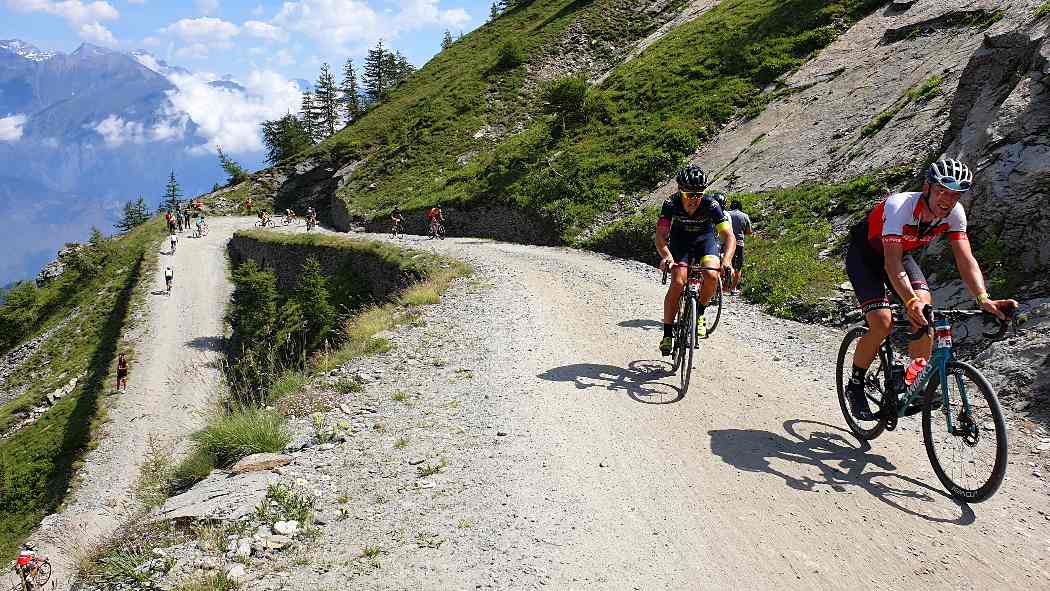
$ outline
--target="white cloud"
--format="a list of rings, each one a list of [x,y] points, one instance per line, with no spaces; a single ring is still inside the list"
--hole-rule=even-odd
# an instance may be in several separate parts
[[[306,34],[328,49],[346,51],[348,47],[362,48],[373,45],[381,37],[391,39],[403,33],[430,27],[460,28],[471,20],[470,15],[462,9],[441,10],[438,0],[400,0],[398,11],[389,10],[379,14],[365,0],[297,0],[284,2],[279,13],[270,21],[286,29]]]
[[[256,38],[269,41],[282,42],[288,40],[288,35],[282,28],[261,21],[252,20],[242,23],[243,30],[246,34]]]
[[[117,147],[127,143],[144,143],[146,139],[146,134],[143,124],[136,122],[126,121],[115,115],[110,115],[92,128],[102,137],[106,145],[110,147]]]
[[[228,41],[239,33],[239,28],[232,23],[213,17],[203,17],[194,19],[182,19],[162,29],[161,32],[176,36],[186,42],[219,42]]]
[[[77,31],[81,38],[90,42],[105,45],[116,45],[116,40],[110,31],[100,23],[108,21],[119,19],[119,11],[106,1],[98,0],[85,3],[81,0],[7,0],[6,5],[14,11],[25,13],[41,12],[55,15],[64,19],[70,27]]]
[[[245,88],[245,92],[211,86],[200,76],[174,74],[168,78],[177,88],[167,93],[170,103],[169,118],[179,114],[186,114],[197,126],[197,134],[205,140],[192,150],[201,153],[214,151],[214,145],[221,145],[224,151],[231,153],[257,152],[263,149],[259,128],[262,121],[278,118],[288,112],[297,112],[302,97],[295,83],[274,72],[262,70],[252,72],[242,84]]]
[[[146,0],[127,0],[129,4],[138,5],[144,5],[146,2]]]
[[[157,37],[153,36],[147,36],[142,39],[141,44],[147,47],[156,47],[160,45],[162,40]]]
[[[256,17],[260,17],[265,13],[265,9],[263,5],[259,4],[259,5],[252,9],[251,14]]]
[[[13,142],[19,140],[23,134],[23,127],[27,121],[27,116],[23,114],[15,114],[4,117],[0,117],[0,142]]]
[[[214,14],[218,11],[220,4],[219,0],[195,0],[195,4],[197,9],[201,14],[208,15]]]

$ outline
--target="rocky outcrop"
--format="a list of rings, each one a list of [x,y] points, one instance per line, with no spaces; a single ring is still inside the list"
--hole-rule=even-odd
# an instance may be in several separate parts
[[[82,249],[83,245],[76,243],[68,243],[59,251],[56,259],[46,264],[39,272],[36,281],[37,287],[44,287],[59,277],[64,273],[65,267],[69,258],[74,255]]]
[[[188,521],[213,520],[236,520],[255,512],[255,508],[265,499],[268,485],[278,479],[267,472],[253,472],[232,476],[224,472],[215,470],[204,480],[185,493],[171,497],[158,509],[152,515],[154,519],[161,520]]]

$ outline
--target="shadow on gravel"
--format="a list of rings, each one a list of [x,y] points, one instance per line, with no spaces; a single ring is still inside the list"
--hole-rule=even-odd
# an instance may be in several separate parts
[[[661,380],[673,375],[669,363],[656,360],[638,360],[631,362],[626,368],[601,364],[573,364],[550,369],[536,376],[544,380],[562,382],[572,382],[577,389],[603,388],[607,390],[626,392],[631,398],[639,402],[650,404],[666,404],[676,402],[684,397],[680,389],[670,384],[662,383]]]
[[[783,424],[786,435],[760,430],[725,429],[709,431],[712,452],[737,469],[749,472],[764,472],[782,478],[788,486],[799,491],[816,492],[828,488],[843,493],[849,485],[859,487],[894,508],[928,521],[968,525],[974,523],[975,515],[968,505],[957,501],[946,493],[913,478],[887,471],[897,469],[886,457],[871,452],[871,446],[865,441],[858,442],[848,430],[819,422],[794,419]],[[935,515],[925,509],[944,510],[942,499],[958,508],[958,514]],[[784,463],[802,465],[786,472]],[[806,467],[814,468],[821,477],[812,477],[813,470]]]
[[[634,319],[632,320],[627,320],[617,323],[618,326],[629,328],[637,328],[648,331],[662,330],[663,323],[649,319]]]
[[[226,340],[220,336],[208,336],[206,337],[197,337],[187,342],[186,345],[191,347],[196,350],[208,352],[213,351],[222,351]]]

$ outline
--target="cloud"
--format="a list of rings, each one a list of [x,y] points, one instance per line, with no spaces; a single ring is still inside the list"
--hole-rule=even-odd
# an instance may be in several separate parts
[[[0,117],[0,142],[14,142],[19,140],[23,134],[23,127],[28,119],[26,115],[22,114],[15,114],[4,117]]]
[[[142,122],[127,121],[116,115],[110,115],[103,120],[93,126],[87,126],[102,137],[106,147],[118,147],[125,144],[141,144],[151,141],[171,141],[181,139],[185,134],[189,122],[188,117],[184,114],[172,111],[169,107],[164,113],[165,117],[155,125],[147,128]]]
[[[345,51],[348,46],[360,48],[370,46],[380,38],[392,39],[403,33],[430,27],[460,28],[471,20],[470,15],[462,9],[441,10],[438,0],[400,0],[399,10],[377,13],[365,0],[298,0],[284,2],[279,13],[270,21],[288,30],[306,34],[328,49]]]
[[[81,38],[90,42],[105,45],[116,45],[116,40],[110,31],[100,23],[119,19],[119,11],[106,1],[98,0],[85,3],[81,0],[7,0],[7,6],[17,12],[28,13],[41,12],[58,16],[64,19],[70,27],[77,31]]]
[[[212,49],[228,49],[233,47],[232,38],[238,35],[241,30],[235,24],[213,17],[203,17],[192,19],[181,19],[160,30],[161,33],[172,35],[187,44],[175,51],[175,56],[182,58],[201,59],[208,57]]]
[[[195,4],[197,9],[201,14],[208,15],[214,14],[218,11],[220,4],[219,0],[195,0]]]
[[[168,118],[184,114],[197,125],[196,134],[205,140],[191,150],[197,153],[213,152],[215,145],[221,145],[224,151],[231,153],[260,152],[263,148],[260,132],[260,124],[264,121],[278,118],[289,112],[296,112],[300,106],[301,94],[295,83],[272,71],[258,70],[253,72],[241,83],[246,91],[211,86],[202,76],[173,74],[168,78],[177,88],[168,92],[169,105]]]
[[[244,33],[253,37],[269,41],[282,42],[288,40],[288,35],[282,28],[261,21],[252,20],[242,23]]]

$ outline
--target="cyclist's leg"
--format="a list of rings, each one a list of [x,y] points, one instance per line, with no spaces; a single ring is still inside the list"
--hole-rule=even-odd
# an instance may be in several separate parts
[[[700,312],[710,301],[717,289],[720,276],[720,247],[713,233],[712,234],[698,238],[693,246],[694,260],[700,261],[701,266],[705,268],[703,271],[704,279],[701,289],[700,298]]]
[[[744,246],[742,240],[738,240],[736,246],[732,261],[734,270],[731,289],[735,291],[738,290],[742,275],[742,270],[744,263]]]
[[[682,292],[686,285],[688,277],[688,268],[683,266],[675,266],[670,269],[670,280],[664,301],[663,323],[665,327],[674,323],[678,310],[679,300]],[[677,263],[684,264],[688,262],[689,249],[673,242],[669,246],[673,260]]]
[[[846,271],[868,325],[868,332],[859,339],[854,355],[853,364],[855,371],[861,369],[866,370],[876,358],[879,348],[892,329],[892,314],[889,308],[890,304],[884,283],[885,275],[882,261],[873,259],[865,255],[862,249],[852,244],[848,248],[846,259]]]
[[[911,255],[905,255],[902,259],[903,266],[908,275],[910,283],[916,295],[923,303],[932,305],[933,301],[932,295],[923,272]],[[932,353],[932,340],[929,330],[922,338],[908,343],[909,354],[911,358],[923,357],[928,359]],[[918,326],[913,323],[910,330],[914,333],[919,330]]]

